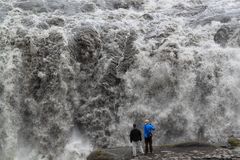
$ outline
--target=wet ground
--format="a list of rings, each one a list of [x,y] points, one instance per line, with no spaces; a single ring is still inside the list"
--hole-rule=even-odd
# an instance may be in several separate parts
[[[220,148],[208,146],[195,147],[189,146],[185,146],[187,147],[154,147],[154,150],[152,154],[140,155],[136,157],[132,157],[131,160],[240,160],[240,154],[231,149],[225,148]]]
[[[103,159],[105,160],[240,160],[240,149],[232,149],[224,147],[217,147],[209,145],[193,144],[189,145],[183,144],[185,145],[165,146],[157,146],[153,147],[153,153],[144,154],[138,153],[139,154],[135,157],[132,156],[131,147],[123,147],[108,149],[104,149],[100,152],[104,153],[102,152],[112,155],[108,158]],[[98,160],[102,159],[97,157],[93,158],[93,155],[90,160]]]

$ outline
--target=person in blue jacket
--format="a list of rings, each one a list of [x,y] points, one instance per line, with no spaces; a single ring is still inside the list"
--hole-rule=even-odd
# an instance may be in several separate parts
[[[144,123],[145,123],[144,127],[144,131],[145,147],[145,154],[149,153],[148,152],[148,147],[149,145],[150,152],[151,154],[153,150],[152,147],[152,131],[156,130],[155,129],[154,125],[153,125],[148,121],[150,120],[145,120]]]

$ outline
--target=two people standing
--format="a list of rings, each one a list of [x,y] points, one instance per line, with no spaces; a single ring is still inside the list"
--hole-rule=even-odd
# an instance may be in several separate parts
[[[130,141],[132,144],[133,156],[136,156],[136,148],[138,147],[140,152],[143,154],[144,153],[143,150],[141,143],[142,139],[141,131],[140,130],[136,128],[136,124],[133,124],[133,128],[130,133]],[[148,121],[150,120],[145,120],[144,123],[145,123],[144,126],[144,132],[145,148],[145,154],[149,153],[148,152],[148,148],[150,149],[150,153],[152,153],[152,131],[156,130],[155,129],[155,127]]]

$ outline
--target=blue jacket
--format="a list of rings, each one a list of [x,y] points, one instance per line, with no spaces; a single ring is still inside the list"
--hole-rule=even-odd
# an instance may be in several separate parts
[[[155,130],[155,127],[150,123],[146,124],[144,126],[144,138],[150,138],[148,137],[152,136],[152,131]]]

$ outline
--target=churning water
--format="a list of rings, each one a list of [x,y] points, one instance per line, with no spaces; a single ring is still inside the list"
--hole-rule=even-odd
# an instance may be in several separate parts
[[[233,135],[238,136],[240,127],[240,33],[240,0],[86,0],[0,0],[0,154],[1,160],[81,160],[95,147],[109,147],[129,145],[129,131],[134,121],[140,128],[144,119],[149,118],[157,127],[154,137],[154,144],[173,143],[184,141],[199,140],[200,134],[201,140],[216,144],[224,144],[228,136]]]

